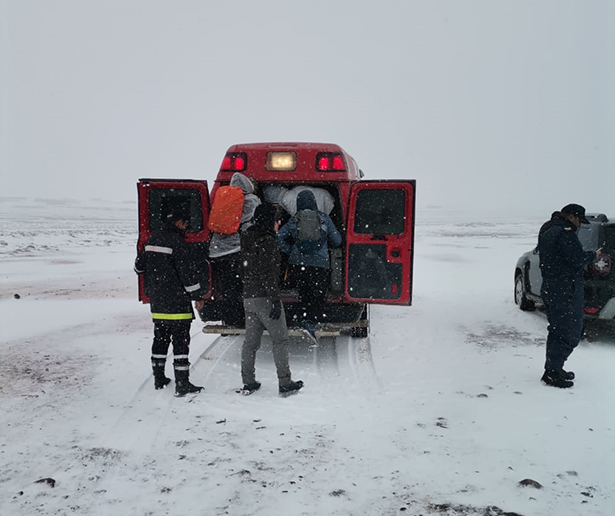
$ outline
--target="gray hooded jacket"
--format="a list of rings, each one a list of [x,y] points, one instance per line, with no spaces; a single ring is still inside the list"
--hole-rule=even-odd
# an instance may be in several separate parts
[[[210,258],[216,258],[240,252],[240,232],[244,231],[253,224],[254,213],[257,206],[261,204],[260,200],[254,193],[254,187],[251,181],[244,175],[240,173],[236,173],[231,177],[230,186],[235,187],[241,187],[244,194],[244,202],[240,227],[238,232],[227,235],[226,234],[214,233],[210,241],[209,252]]]

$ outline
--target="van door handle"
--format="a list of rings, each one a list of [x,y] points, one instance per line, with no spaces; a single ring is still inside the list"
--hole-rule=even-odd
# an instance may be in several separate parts
[[[372,235],[371,240],[376,241],[386,241],[387,239],[385,235]]]

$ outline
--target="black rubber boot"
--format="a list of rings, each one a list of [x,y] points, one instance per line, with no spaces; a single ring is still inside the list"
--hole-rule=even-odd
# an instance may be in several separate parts
[[[189,380],[189,370],[179,370],[175,369],[175,378],[176,382],[175,395],[177,397],[182,397],[188,394],[198,393],[202,391],[204,387],[192,385]]]
[[[572,381],[568,380],[563,376],[561,371],[554,371],[546,370],[541,379],[545,384],[551,386],[559,388],[571,388],[574,384]]]
[[[574,380],[575,378],[575,373],[571,371],[567,371],[563,370],[560,372],[561,377],[567,380]]]
[[[156,390],[162,389],[171,382],[171,379],[165,376],[164,370],[164,366],[153,366],[154,385]]]

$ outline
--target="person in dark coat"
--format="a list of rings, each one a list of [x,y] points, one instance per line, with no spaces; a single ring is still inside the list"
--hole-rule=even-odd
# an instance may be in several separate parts
[[[584,251],[576,233],[581,224],[587,224],[584,207],[576,204],[569,204],[560,211],[553,213],[551,219],[544,224],[539,231],[538,248],[542,278],[541,295],[546,307],[549,325],[547,337],[545,371],[541,380],[548,385],[563,388],[573,387],[574,372],[563,370],[566,361],[581,339],[584,313],[584,294],[583,273],[585,266],[597,258],[599,251]]]
[[[317,205],[313,192],[306,190],[299,193],[297,199],[297,214],[288,221],[278,232],[278,245],[283,252],[289,255],[290,272],[296,281],[299,295],[300,312],[303,316],[301,323],[302,327],[309,332],[312,338],[315,338],[315,324],[324,321],[324,308],[329,284],[330,262],[328,246],[339,247],[342,242],[342,238],[329,216],[317,209]],[[297,239],[298,232],[297,217],[302,210],[312,210],[317,212],[320,222],[320,238],[316,245],[305,245]]]
[[[191,301],[196,301],[197,308],[202,308],[202,296],[206,293],[196,277],[188,246],[185,241],[184,235],[188,225],[189,215],[182,212],[174,212],[168,216],[163,229],[150,236],[135,262],[135,273],[144,275],[145,294],[150,298],[150,307],[154,324],[154,335],[151,358],[155,389],[162,389],[171,382],[165,375],[165,365],[169,344],[173,343],[175,381],[175,396],[201,392],[202,388],[189,382],[189,358],[190,328],[194,315]]]
[[[280,297],[279,279],[280,271],[280,256],[276,240],[276,232],[279,226],[276,208],[270,204],[262,204],[257,207],[254,216],[254,224],[241,234],[241,259],[243,270],[243,288],[245,316],[245,338],[242,349],[241,371],[244,391],[254,391],[260,389],[261,383],[256,381],[255,372],[256,351],[260,348],[263,331],[267,329],[272,339],[274,361],[276,365],[280,394],[289,393],[302,389],[303,381],[292,381],[289,365],[288,344],[288,333],[284,309]]]

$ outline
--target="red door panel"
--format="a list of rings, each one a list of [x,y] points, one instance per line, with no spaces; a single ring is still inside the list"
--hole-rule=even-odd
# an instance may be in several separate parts
[[[413,251],[414,236],[415,181],[411,180],[399,181],[363,181],[353,184],[350,196],[346,244],[346,295],[350,300],[371,303],[410,305],[412,296]]]
[[[211,291],[211,273],[210,266],[207,260],[207,244],[210,234],[208,227],[208,219],[210,208],[210,201],[207,182],[191,180],[172,180],[140,179],[137,184],[138,192],[139,220],[139,234],[137,246],[138,253],[152,233],[162,228],[167,214],[176,208],[181,207],[184,212],[190,213],[190,222],[186,235],[186,240],[192,249],[192,258],[201,278],[200,282],[210,285]],[[142,276],[139,276],[139,299],[144,302],[149,301],[145,295]]]

